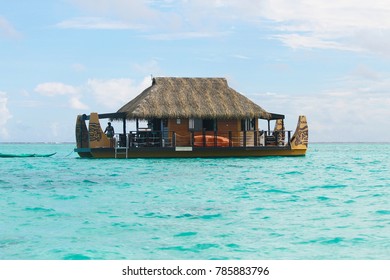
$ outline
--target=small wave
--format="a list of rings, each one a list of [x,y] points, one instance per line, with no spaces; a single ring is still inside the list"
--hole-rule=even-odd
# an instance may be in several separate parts
[[[159,250],[168,251],[191,251],[191,249],[183,247],[184,246],[170,246],[168,247],[162,247],[158,248]]]
[[[176,237],[182,237],[193,236],[197,235],[197,232],[183,232],[179,233],[173,236]]]
[[[337,237],[329,239],[322,238],[307,240],[302,241],[298,242],[296,242],[296,244],[300,244],[305,245],[318,243],[324,245],[329,245],[338,244],[346,240],[343,239],[345,238],[340,237]]]
[[[379,210],[374,213],[376,213],[382,215],[390,215],[390,210]]]
[[[139,217],[150,218],[159,218],[166,219],[164,218],[169,218],[173,215],[166,214],[163,214],[151,212],[147,213]]]
[[[35,207],[27,207],[23,210],[37,212],[54,212],[55,210],[51,208]]]
[[[64,256],[63,260],[90,260],[92,259],[88,256],[81,254],[69,254],[65,256]]]
[[[143,217],[154,217],[156,214],[154,212],[151,212],[144,214]]]
[[[269,189],[264,192],[269,193],[283,193],[288,194],[289,192],[277,189]]]
[[[321,241],[320,243],[323,244],[327,245],[327,244],[331,245],[329,244],[337,244],[345,240],[343,239],[345,238],[340,237],[336,237],[331,239]]]
[[[302,175],[305,173],[298,171],[291,171],[287,172],[283,173],[283,174],[290,175]]]
[[[367,239],[358,237],[356,238],[354,238],[350,241],[354,244],[358,244],[362,243],[367,242]]]
[[[174,216],[174,217],[179,219],[180,218],[198,219],[204,219],[206,220],[218,218],[222,217],[222,214],[218,213],[214,214],[207,214],[199,213],[193,214],[189,213],[185,213],[183,214]],[[216,212],[215,211],[215,209],[211,208],[207,208],[203,210],[210,211]],[[171,217],[170,215],[169,217]]]
[[[233,243],[228,244],[224,245],[229,248],[237,249],[240,248],[240,245]]]
[[[55,198],[55,199],[60,200],[72,200],[77,198],[77,196],[73,195],[57,195]]]
[[[219,214],[207,214],[209,215],[205,215],[199,216],[200,219],[211,220],[209,219],[219,218],[223,215]]]
[[[342,185],[344,184],[337,185],[338,184],[334,185],[323,185],[319,187],[322,188],[327,189],[331,189],[344,188],[348,186],[346,185]]]
[[[203,243],[201,244],[196,244],[193,248],[193,249],[198,250],[205,250],[213,248],[218,248],[219,246],[218,244],[210,243]]]
[[[13,239],[3,239],[5,240],[0,240],[0,248],[5,248],[9,246],[18,245],[23,242],[21,240]]]
[[[323,201],[330,200],[330,198],[325,196],[318,196],[317,199]]]
[[[124,228],[130,228],[130,224],[123,222],[114,222],[116,223],[111,223],[111,226],[115,227]]]
[[[86,179],[82,181],[83,183],[88,184],[99,184],[97,182]]]
[[[192,214],[186,213],[181,215],[175,216],[175,218],[189,218],[193,216]]]

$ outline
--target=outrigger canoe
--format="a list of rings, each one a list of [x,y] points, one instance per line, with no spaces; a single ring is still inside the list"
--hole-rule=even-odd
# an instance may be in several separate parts
[[[6,154],[0,153],[0,158],[18,158],[35,157],[50,157],[56,154],[57,153],[45,154],[13,154]]]

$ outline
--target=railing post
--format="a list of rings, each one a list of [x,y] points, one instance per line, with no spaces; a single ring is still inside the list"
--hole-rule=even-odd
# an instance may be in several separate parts
[[[125,131],[126,143],[126,158],[128,158],[128,154],[129,144],[129,136]]]
[[[218,132],[214,131],[214,147],[217,147],[217,133]]]
[[[232,131],[229,131],[229,147],[232,147]]]
[[[245,129],[243,133],[243,139],[244,137],[243,141],[244,139],[243,143],[244,149],[246,146],[246,141],[247,133]]]
[[[206,147],[206,136],[205,131],[204,129],[202,133],[203,137],[202,136],[203,139],[203,147]]]
[[[173,130],[172,135],[172,141],[173,143],[172,142],[173,147],[176,147],[176,134]]]

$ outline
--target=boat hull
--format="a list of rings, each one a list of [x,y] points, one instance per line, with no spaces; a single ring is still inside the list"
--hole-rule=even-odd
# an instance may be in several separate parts
[[[80,149],[76,148],[75,151],[83,158],[204,158],[233,157],[252,157],[275,156],[304,156],[306,152],[306,149],[292,149],[288,147],[278,147],[246,148],[207,148],[185,147],[178,147],[176,148],[144,148],[140,149],[136,148],[127,150],[127,154],[123,151],[116,153],[114,148],[94,148],[90,149],[88,148]]]

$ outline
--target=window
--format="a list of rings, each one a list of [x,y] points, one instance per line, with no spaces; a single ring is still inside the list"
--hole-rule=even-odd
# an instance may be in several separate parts
[[[203,123],[202,124],[202,119],[196,118],[190,118],[189,121],[189,130],[198,131],[202,131],[202,127]]]
[[[241,130],[244,131],[251,131],[255,130],[256,119],[255,118],[251,119],[247,118],[248,119],[242,119],[241,122]]]
[[[203,119],[203,129],[207,131],[216,131],[217,129],[216,125],[216,121],[213,119]]]

